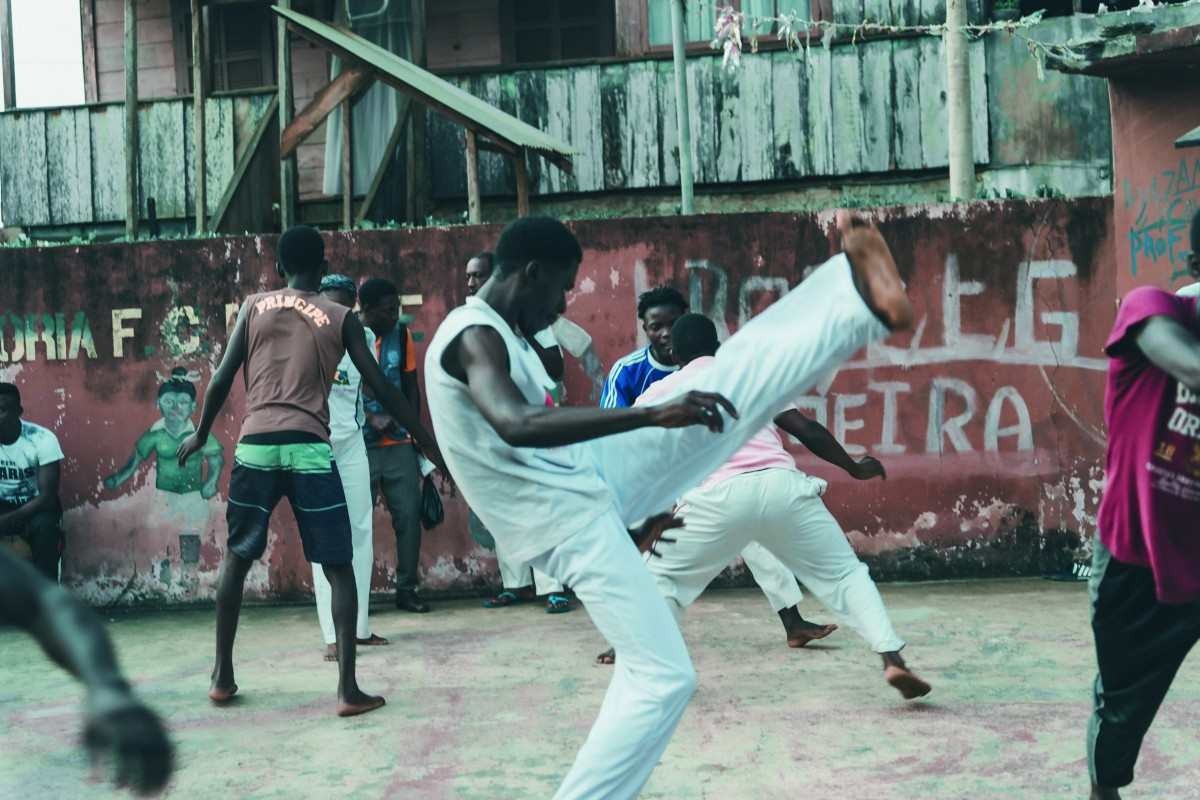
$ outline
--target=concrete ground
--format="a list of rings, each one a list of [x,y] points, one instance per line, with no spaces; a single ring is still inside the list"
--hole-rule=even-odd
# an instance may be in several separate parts
[[[935,686],[927,701],[906,704],[880,680],[876,660],[846,628],[818,647],[790,651],[761,595],[753,590],[710,592],[687,615],[686,633],[700,677],[700,688],[643,796],[676,800],[695,798],[1086,798],[1083,740],[1093,662],[1084,585],[1026,580],[883,586],[896,625],[909,640],[909,662]],[[314,610],[306,607],[250,608],[243,616],[236,653],[242,703],[219,711],[205,700],[212,645],[212,611],[179,611],[116,617],[110,627],[126,669],[143,695],[168,718],[180,754],[170,798],[547,798],[573,759],[600,702],[610,671],[591,662],[603,643],[583,612],[548,617],[538,605],[488,612],[475,601],[454,601],[422,617],[382,609],[374,616],[376,631],[393,639],[393,646],[360,650],[360,683],[388,697],[386,709],[351,721],[334,717],[335,666],[322,662]],[[108,787],[85,784],[86,763],[77,745],[80,691],[23,636],[0,629],[0,798],[92,798],[112,796]],[[1182,670],[1143,750],[1132,798],[1197,798],[1200,785],[1200,659],[1194,655]],[[802,613],[820,621],[829,617],[808,600]]]

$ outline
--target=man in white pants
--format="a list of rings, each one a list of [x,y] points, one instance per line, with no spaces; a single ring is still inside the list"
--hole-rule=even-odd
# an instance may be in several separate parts
[[[635,798],[661,756],[696,686],[696,677],[676,621],[626,529],[626,523],[661,512],[723,464],[788,403],[867,344],[911,326],[913,312],[885,242],[873,227],[839,214],[845,250],[814,272],[802,285],[751,321],[726,343],[703,383],[683,381],[677,398],[654,407],[617,409],[546,406],[543,382],[545,370],[519,331],[543,329],[565,310],[583,255],[577,240],[559,221],[528,216],[511,223],[498,239],[494,279],[465,304],[447,315],[425,354],[429,405],[444,457],[463,494],[492,533],[505,557],[528,563],[572,587],[602,634],[621,654],[598,717],[556,795],[558,799]]]
[[[637,316],[648,344],[615,361],[606,380],[600,403],[605,408],[632,407],[640,395],[650,390],[658,382],[675,374],[680,367],[673,353],[671,331],[675,322],[689,310],[682,292],[672,286],[664,285],[646,291],[638,297]],[[740,554],[747,568],[783,624],[788,645],[801,648],[811,641],[824,638],[836,630],[837,625],[821,625],[803,620],[798,609],[803,597],[796,579],[788,569],[768,551],[755,543],[750,543]],[[613,664],[612,651],[607,651],[596,658],[598,663]]]
[[[659,557],[648,559],[648,566],[678,620],[735,554],[753,540],[780,559],[827,608],[852,627],[882,659],[885,679],[908,700],[930,693],[930,686],[910,671],[899,653],[906,644],[895,631],[867,566],[858,559],[842,530],[821,500],[828,483],[801,472],[783,445],[779,429],[793,435],[814,454],[842,468],[859,480],[886,476],[882,465],[870,456],[855,462],[825,428],[792,408],[781,413],[697,488],[683,496],[675,515],[685,523],[674,532],[674,540],[658,548]],[[654,384],[637,400],[637,406],[652,405],[677,393],[676,386],[688,380],[699,380],[715,366],[719,344],[714,323],[700,314],[687,314],[677,319],[671,334],[680,371]]]
[[[483,602],[484,608],[495,609],[504,608],[535,600],[539,596],[546,597],[546,613],[557,614],[573,611],[573,607],[562,583],[536,569],[532,569],[526,564],[513,562],[503,557],[497,551],[497,559],[503,591]],[[560,400],[556,395],[564,374],[564,364],[562,350],[551,326],[525,338],[537,354],[547,374],[547,389],[556,403]],[[492,276],[494,255],[491,251],[481,251],[468,260],[466,267],[467,297],[473,296]],[[468,527],[473,539],[478,543],[492,550],[496,549],[494,539],[473,511],[469,509]],[[564,318],[559,318],[554,325],[565,323]]]
[[[361,374],[346,354],[338,365],[329,397],[331,447],[346,498],[352,533],[352,563],[358,599],[356,637],[357,645],[380,646],[389,644],[388,640],[372,633],[369,622],[369,605],[373,564],[373,508],[368,458],[362,431],[365,420],[361,384]],[[313,578],[319,622],[326,647],[324,659],[331,662],[337,662],[336,634],[333,620],[331,587],[319,565],[313,564]],[[324,277],[320,284],[320,292],[329,299],[348,308],[354,308],[357,295],[355,283],[348,276],[332,274]],[[374,348],[374,335],[364,328],[372,352]]]

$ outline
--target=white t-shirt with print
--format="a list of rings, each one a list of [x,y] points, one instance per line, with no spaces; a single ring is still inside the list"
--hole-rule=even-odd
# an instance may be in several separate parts
[[[338,364],[329,397],[330,429],[331,438],[335,440],[343,440],[355,435],[360,435],[365,421],[362,393],[362,376],[347,352]],[[365,330],[368,348],[373,353],[375,342],[375,335],[369,330]]]
[[[61,461],[64,455],[56,435],[42,426],[23,420],[20,435],[12,444],[0,444],[0,502],[17,505],[23,505],[38,496],[38,484],[37,475],[39,467]]]

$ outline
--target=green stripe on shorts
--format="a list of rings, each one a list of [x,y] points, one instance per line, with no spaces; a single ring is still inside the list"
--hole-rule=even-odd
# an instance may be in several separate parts
[[[252,469],[282,471],[310,474],[326,474],[332,472],[333,455],[331,446],[326,443],[301,443],[270,445],[239,442],[235,450],[235,461],[240,465]]]

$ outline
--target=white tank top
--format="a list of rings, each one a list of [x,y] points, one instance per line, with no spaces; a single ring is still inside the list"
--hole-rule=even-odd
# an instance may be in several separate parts
[[[425,364],[426,390],[434,431],[445,460],[468,504],[495,538],[499,552],[508,560],[525,563],[587,527],[613,508],[613,494],[598,474],[586,445],[551,448],[514,447],[504,442],[482,415],[470,395],[466,384],[447,373],[441,363],[442,355],[467,327],[482,326],[495,329],[501,336],[508,352],[510,376],[529,405],[548,405],[548,390],[553,384],[532,347],[510,327],[494,309],[476,297],[468,297],[466,304],[453,310],[442,323],[427,348]]]

